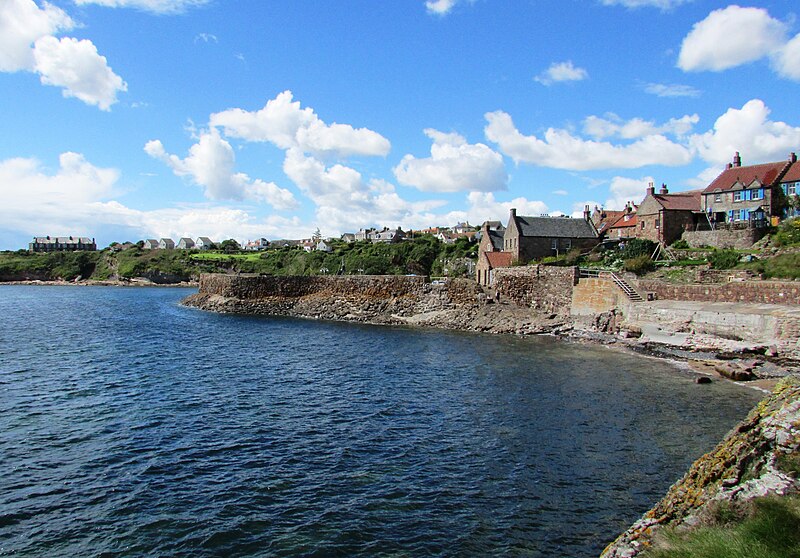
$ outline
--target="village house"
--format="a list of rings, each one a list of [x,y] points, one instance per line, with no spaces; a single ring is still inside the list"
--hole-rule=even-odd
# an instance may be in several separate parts
[[[353,242],[356,240],[355,235],[354,233],[344,233],[340,236],[341,240],[348,244]]]
[[[701,208],[701,190],[681,192],[670,194],[666,185],[662,184],[657,194],[654,185],[650,182],[645,198],[639,205],[636,212],[636,218],[638,223],[635,237],[649,240],[667,246],[679,239],[685,230],[694,230],[697,226],[699,220],[703,218]]]
[[[175,244],[173,240],[169,238],[161,238],[159,242],[159,249],[163,249],[162,250],[166,249],[170,250],[175,248]]]
[[[159,248],[159,241],[156,239],[146,239],[143,244],[143,248],[149,250],[154,250]]]
[[[793,170],[797,165],[796,153],[791,153],[788,160],[754,165],[743,166],[739,152],[736,152],[732,162],[702,193],[702,210],[707,218],[708,226],[713,229],[721,224],[763,228],[767,227],[782,216],[784,208],[780,202],[781,190],[788,191],[795,180],[784,182],[788,173],[800,180],[800,170]]]
[[[781,182],[781,186],[782,192],[788,201],[797,201],[800,194],[800,163],[797,163],[797,159],[796,154],[792,153],[790,157],[793,164],[785,174]],[[800,215],[800,206],[792,206],[788,204],[784,212],[784,217],[791,217]]]
[[[470,225],[467,220],[467,222],[460,223],[456,224],[456,226],[452,228],[452,232],[453,232],[459,235],[464,233],[473,231],[474,227]]]
[[[608,240],[623,240],[635,237],[638,220],[636,215],[637,207],[631,202],[627,202],[624,210],[607,210],[601,207],[595,207],[591,218],[601,237]]]
[[[502,231],[498,229],[495,225],[498,221],[485,221],[481,228],[480,235],[480,240],[478,248],[478,260],[476,266],[476,281],[483,286],[488,286],[492,284],[494,276],[493,270],[499,267],[506,267],[510,266],[512,261],[511,254],[506,252],[502,252],[503,246],[504,226]]]
[[[333,249],[331,245],[325,241],[324,240],[320,240],[316,245],[315,250],[328,253],[332,252]]]
[[[355,241],[363,241],[372,240],[373,232],[374,234],[374,229],[370,228],[371,229],[361,229],[354,234]]]
[[[550,256],[556,256],[574,248],[589,249],[595,246],[598,242],[598,232],[591,220],[590,207],[586,205],[583,218],[557,217],[545,217],[517,216],[516,209],[511,208],[509,222],[504,233],[503,251],[511,253],[513,261],[525,262]]]
[[[190,238],[186,237],[182,237],[179,241],[177,245],[178,250],[179,249],[191,249],[195,247],[195,242]]]
[[[206,250],[211,249],[214,243],[207,237],[202,236],[197,238],[195,242],[195,247],[202,250]]]
[[[264,237],[254,240],[248,241],[243,248],[244,250],[249,251],[262,251],[268,249],[271,243]]]
[[[371,235],[371,239],[373,243],[392,243],[399,242],[405,238],[405,234],[400,227],[394,230],[385,228],[380,231],[376,232]]]
[[[56,237],[46,236],[44,237],[34,237],[32,242],[29,243],[29,251],[34,252],[51,252],[74,251],[96,251],[95,238],[67,236],[69,237]]]

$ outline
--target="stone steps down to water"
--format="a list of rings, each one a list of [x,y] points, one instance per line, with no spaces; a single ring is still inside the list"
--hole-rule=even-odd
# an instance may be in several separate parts
[[[797,456],[800,451],[800,378],[788,377],[779,383],[774,392],[751,411],[747,418],[737,425],[716,448],[696,461],[685,476],[671,487],[666,496],[603,552],[602,558],[629,558],[637,555],[651,545],[659,529],[666,527],[688,528],[698,523],[709,506],[719,502],[739,502],[762,496],[796,494],[800,492],[800,480],[781,470],[781,463],[790,456]]]

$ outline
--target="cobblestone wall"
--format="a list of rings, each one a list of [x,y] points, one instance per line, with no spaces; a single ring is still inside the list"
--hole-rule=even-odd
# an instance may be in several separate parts
[[[639,292],[654,292],[657,299],[705,302],[732,302],[778,304],[800,305],[800,282],[760,281],[734,281],[718,284],[701,284],[679,285],[665,283],[658,281],[639,280],[638,285]]]
[[[572,290],[578,279],[578,267],[555,267],[537,265],[495,269],[494,287],[501,294],[501,299],[508,299],[519,305],[530,307],[537,310],[563,316],[569,315],[572,298]]]
[[[768,229],[754,229],[734,230],[725,230],[721,229],[712,231],[684,231],[681,237],[691,248],[711,247],[723,249],[729,248],[738,249],[747,249],[763,237]]]

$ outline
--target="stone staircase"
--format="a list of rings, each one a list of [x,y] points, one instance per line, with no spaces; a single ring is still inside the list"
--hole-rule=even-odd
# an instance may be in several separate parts
[[[585,269],[581,268],[579,271],[579,277],[593,278],[609,278],[622,290],[630,301],[635,302],[643,302],[644,298],[628,283],[621,277],[612,271],[592,269]]]

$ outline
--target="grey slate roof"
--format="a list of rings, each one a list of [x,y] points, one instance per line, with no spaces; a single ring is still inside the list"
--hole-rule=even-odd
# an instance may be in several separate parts
[[[595,228],[586,220],[582,218],[517,216],[517,224],[519,228],[521,236],[530,237],[563,238],[597,238],[597,233]]]
[[[494,250],[498,251],[502,251],[504,247],[504,231],[489,230],[488,232],[491,243]]]

